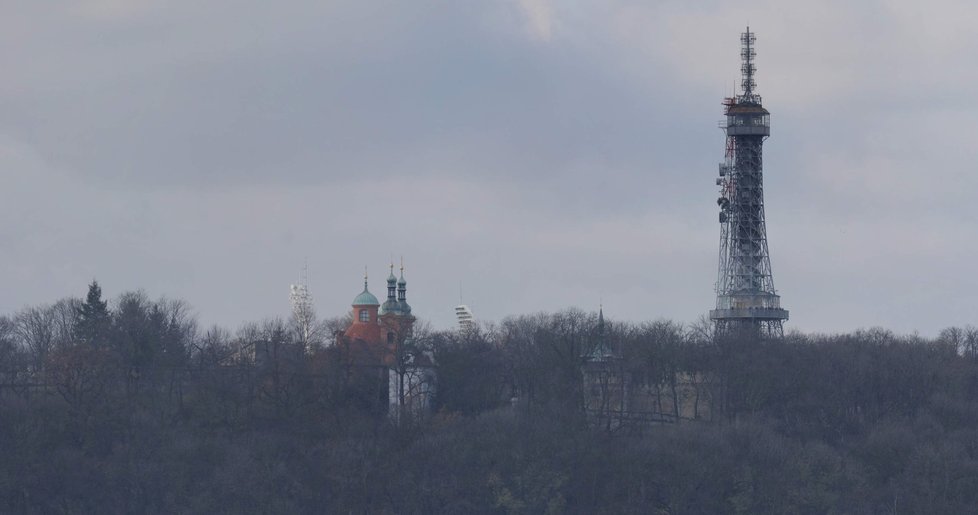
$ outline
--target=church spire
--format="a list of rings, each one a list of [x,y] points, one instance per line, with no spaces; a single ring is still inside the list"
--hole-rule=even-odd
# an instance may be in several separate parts
[[[396,294],[397,283],[397,279],[394,274],[394,265],[392,261],[390,264],[390,273],[387,279],[388,300],[395,300]]]
[[[605,332],[606,328],[605,320],[603,314],[603,305],[599,305],[599,314],[596,328],[594,336],[594,343],[591,351],[587,357],[590,361],[605,361],[614,357],[614,353],[607,340]]]
[[[397,294],[398,292],[397,300],[400,312],[403,315],[411,315],[411,308],[406,299],[407,283],[404,277],[404,273],[403,256],[401,259],[400,277],[397,283]]]
[[[605,326],[605,322],[603,314],[603,305],[599,303],[599,310],[598,325],[597,329],[599,336],[602,340],[604,336]]]
[[[404,277],[404,273],[403,256],[401,259],[400,274],[400,278],[397,283],[398,301],[401,302],[406,302],[406,281]]]

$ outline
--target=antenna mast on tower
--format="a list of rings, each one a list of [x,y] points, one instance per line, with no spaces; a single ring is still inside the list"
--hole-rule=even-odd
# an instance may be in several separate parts
[[[720,209],[719,220],[721,225],[716,308],[710,312],[710,317],[715,323],[718,334],[736,330],[750,330],[773,336],[783,336],[783,321],[788,320],[788,311],[781,308],[780,299],[774,287],[767,243],[763,193],[762,148],[764,140],[770,135],[770,114],[762,105],[761,97],[755,93],[754,35],[749,28],[741,36],[742,79],[740,95],[724,99],[725,119],[720,125],[726,135],[725,161],[719,165],[719,177],[715,182],[720,188],[720,196],[717,201]]]

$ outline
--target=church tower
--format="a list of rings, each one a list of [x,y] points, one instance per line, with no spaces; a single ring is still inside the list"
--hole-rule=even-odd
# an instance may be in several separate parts
[[[390,274],[387,280],[388,290],[388,296],[379,313],[381,325],[386,333],[386,341],[396,353],[396,346],[401,345],[412,336],[413,326],[416,319],[411,312],[411,307],[406,300],[407,290],[407,283],[404,277],[403,262],[400,269],[400,279],[394,277],[392,262]]]
[[[627,381],[622,359],[616,353],[607,338],[602,306],[599,311],[597,324],[591,344],[591,350],[584,356],[584,364],[582,368],[584,393],[584,409],[588,424],[593,428],[608,431],[616,430],[624,424],[627,407]]]
[[[394,420],[408,422],[430,414],[436,378],[433,356],[429,350],[418,348],[413,339],[413,330],[416,319],[407,300],[407,285],[402,264],[400,278],[395,277],[392,263],[387,281],[387,297],[382,305],[369,290],[367,276],[364,277],[364,289],[353,301],[352,323],[338,338],[341,347],[347,351],[350,362],[359,369],[362,379],[377,388],[377,398]]]
[[[343,334],[351,341],[359,340],[371,347],[382,341],[382,332],[379,323],[379,312],[380,304],[375,296],[368,290],[368,276],[364,274],[364,289],[352,302],[352,323]],[[372,349],[376,352],[380,349]]]

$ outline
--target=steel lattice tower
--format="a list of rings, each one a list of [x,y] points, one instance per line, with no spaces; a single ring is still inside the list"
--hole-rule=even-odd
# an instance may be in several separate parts
[[[718,334],[737,330],[749,330],[772,336],[783,336],[782,322],[788,319],[788,311],[780,307],[780,299],[774,287],[766,235],[763,194],[762,147],[764,141],[770,134],[770,114],[762,105],[761,97],[754,92],[756,85],[754,78],[755,37],[748,27],[746,32],[741,34],[742,79],[741,84],[742,94],[724,100],[726,119],[719,124],[726,134],[726,150],[724,162],[720,164],[717,185],[721,188],[718,202],[720,209],[719,219],[721,226],[716,309],[710,311],[710,317],[715,323]]]

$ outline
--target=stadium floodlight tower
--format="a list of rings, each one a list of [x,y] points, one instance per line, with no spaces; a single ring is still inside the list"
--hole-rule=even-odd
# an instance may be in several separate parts
[[[742,79],[741,94],[724,100],[726,118],[719,123],[726,135],[725,161],[719,165],[719,177],[715,183],[721,188],[718,203],[720,208],[719,219],[721,226],[716,309],[710,311],[710,317],[715,323],[718,334],[747,330],[759,332],[764,335],[779,337],[783,335],[782,322],[788,319],[788,311],[781,308],[780,299],[774,287],[767,242],[764,210],[762,164],[762,144],[770,134],[770,114],[762,105],[761,97],[754,92],[756,85],[754,78],[755,37],[748,27],[746,32],[741,34]]]

